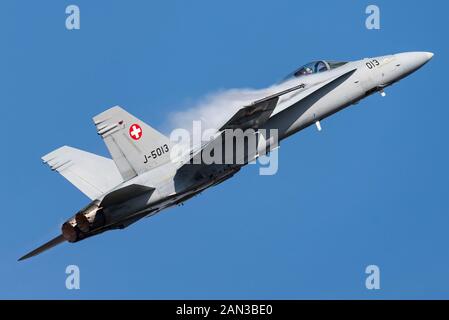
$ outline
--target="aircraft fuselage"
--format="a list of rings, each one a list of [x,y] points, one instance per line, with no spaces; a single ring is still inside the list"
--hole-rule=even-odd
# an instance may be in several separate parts
[[[167,161],[166,154],[169,150],[169,142],[152,128],[135,123],[136,119],[116,106],[93,118],[99,133],[105,141],[125,182],[120,183],[97,198],[77,213],[62,226],[62,235],[24,256],[21,260],[31,257],[64,241],[75,242],[108,230],[124,228],[142,218],[153,215],[168,207],[180,204],[206,189],[230,178],[243,166],[259,157],[258,148],[255,153],[247,154],[243,163],[203,164],[188,164],[181,162]],[[263,141],[269,152],[273,146],[270,141],[260,140],[260,131],[276,129],[279,142],[304,128],[315,124],[321,130],[320,121],[374,93],[378,92],[385,96],[384,89],[416,71],[431,59],[434,54],[426,52],[407,52],[393,55],[382,56],[344,63],[320,61],[305,65],[287,79],[276,86],[280,93],[262,99],[248,109],[243,108],[242,119],[237,117],[236,123],[231,117],[229,125],[238,126],[246,121],[257,128],[258,142]],[[61,148],[43,159],[48,162],[53,170],[64,171],[63,166],[72,161],[58,161],[58,157],[73,153],[91,157],[97,156],[68,148]],[[72,176],[68,176],[78,188],[88,194],[96,194],[97,190],[82,181],[74,180]],[[110,159],[93,159],[105,166],[110,166]],[[147,133],[149,137],[146,143],[136,144]],[[143,154],[141,149],[152,143],[152,147]],[[260,112],[260,118],[251,119],[255,112]],[[153,145],[155,140],[166,141]],[[151,161],[159,156],[157,164]],[[114,180],[121,179],[116,172]],[[102,179],[104,184],[110,181]],[[267,110],[271,113],[263,114]]]

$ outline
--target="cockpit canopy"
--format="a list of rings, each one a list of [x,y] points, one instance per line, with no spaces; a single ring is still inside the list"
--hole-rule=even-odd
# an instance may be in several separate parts
[[[299,77],[317,73],[319,73],[334,69],[342,66],[348,62],[327,61],[321,60],[319,61],[314,61],[307,64],[299,68],[295,71],[283,79],[287,80],[294,77]]]

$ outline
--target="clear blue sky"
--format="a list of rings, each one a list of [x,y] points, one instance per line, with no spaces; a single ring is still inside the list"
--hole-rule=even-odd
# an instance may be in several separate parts
[[[449,298],[449,156],[447,122],[449,117],[448,98],[448,1],[374,1],[381,8],[381,31],[365,29],[365,9],[372,1],[162,1],[25,1],[9,0],[0,4],[0,105],[2,112],[2,198],[0,244],[0,298],[403,298]],[[18,264],[16,258],[58,234],[60,224],[89,201],[85,196],[41,163],[40,156],[65,144],[103,155],[108,154],[91,121],[91,117],[117,103],[160,130],[166,129],[169,114],[190,106],[209,93],[222,89],[246,87],[261,88],[269,85],[302,64],[318,58],[349,60],[404,51],[433,51],[436,57],[424,68],[388,90],[386,99],[376,95],[322,122],[321,134],[311,127],[286,140],[281,146],[279,173],[274,176],[259,176],[257,166],[246,167],[234,178],[179,207],[140,222],[123,231],[113,231],[74,245],[64,244],[40,256]],[[65,30],[65,6],[75,2],[81,9],[81,31]],[[365,290],[365,266],[376,263],[381,268],[381,291]],[[73,263],[81,268],[81,291],[68,291],[65,287],[65,267]]]

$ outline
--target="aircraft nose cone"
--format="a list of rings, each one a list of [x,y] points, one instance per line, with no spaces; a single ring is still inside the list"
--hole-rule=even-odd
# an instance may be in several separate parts
[[[419,67],[423,65],[432,59],[434,55],[432,52],[414,52],[413,54],[413,58],[415,61],[419,66]]]
[[[433,58],[434,54],[435,53],[429,52],[423,52],[423,54],[425,54],[427,58],[427,62],[428,61]]]
[[[407,73],[410,73],[415,71],[421,67],[429,61],[434,55],[433,53],[429,52],[404,52],[406,53],[401,53],[396,55],[396,56],[400,61]]]

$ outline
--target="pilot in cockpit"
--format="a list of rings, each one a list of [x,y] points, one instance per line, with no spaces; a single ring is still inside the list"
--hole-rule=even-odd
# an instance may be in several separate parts
[[[284,78],[284,81],[290,79],[294,77],[299,77],[312,74],[319,73],[334,69],[346,64],[346,62],[342,62],[328,61],[321,60],[319,61],[315,61],[307,64],[296,70],[296,71]]]

